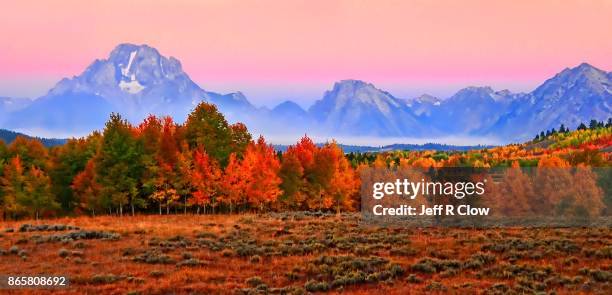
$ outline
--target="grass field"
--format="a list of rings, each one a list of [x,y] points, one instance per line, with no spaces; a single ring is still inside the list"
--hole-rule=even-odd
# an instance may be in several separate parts
[[[0,223],[0,275],[29,275],[44,274],[67,275],[71,281],[68,288],[51,290],[29,289],[29,293],[80,294],[228,294],[300,294],[316,292],[363,294],[374,293],[401,294],[433,292],[466,293],[489,293],[493,294],[551,292],[559,294],[578,293],[612,294],[612,229],[511,229],[383,228],[360,225],[358,214],[329,215],[298,213],[282,213],[265,215],[186,215],[119,217],[86,217]]]

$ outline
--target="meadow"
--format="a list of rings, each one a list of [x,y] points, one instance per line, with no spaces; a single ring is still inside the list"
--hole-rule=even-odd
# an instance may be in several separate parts
[[[60,294],[301,294],[322,292],[357,294],[385,293],[394,294],[429,293],[433,292],[469,294],[580,293],[610,294],[612,290],[612,228],[509,228],[485,229],[380,227],[363,224],[358,213],[287,212],[281,213],[222,215],[154,215],[82,217],[66,217],[49,220],[9,221],[0,223],[0,275],[64,275],[69,278],[70,287],[59,289],[2,290],[3,293]]]

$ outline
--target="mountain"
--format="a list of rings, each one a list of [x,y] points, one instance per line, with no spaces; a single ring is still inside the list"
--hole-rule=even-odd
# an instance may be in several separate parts
[[[205,90],[191,80],[176,58],[163,56],[158,50],[146,45],[121,44],[112,50],[107,58],[94,60],[80,75],[60,80],[47,94],[34,100],[0,97],[0,127],[41,136],[61,137],[80,136],[103,127],[111,112],[118,112],[133,123],[137,123],[150,114],[171,116],[178,122],[184,121],[190,111],[201,101],[214,103],[230,122],[244,122],[255,135],[260,134],[278,141],[307,133],[320,139],[339,138],[349,139],[360,137],[367,138],[358,142],[368,142],[370,138],[425,138],[429,139],[458,138],[485,138],[479,142],[502,143],[530,139],[540,131],[558,127],[562,123],[571,128],[592,119],[605,120],[612,116],[612,74],[585,63],[562,71],[529,93],[513,93],[507,90],[497,91],[489,87],[467,87],[447,98],[439,98],[426,94],[410,99],[398,98],[368,82],[357,80],[340,80],[307,110],[290,101],[286,101],[271,109],[254,107],[242,92],[223,94]]]
[[[432,125],[448,134],[468,134],[488,127],[495,123],[499,117],[507,112],[509,107],[514,100],[522,96],[522,94],[514,94],[506,90],[497,92],[489,87],[468,87],[458,91],[458,92],[449,98],[441,102],[435,110],[430,111],[429,115],[422,118]]]
[[[291,101],[284,101],[272,109],[270,115],[276,118],[285,119],[291,119],[300,121],[309,120],[309,114],[297,104]]]
[[[588,64],[584,63],[574,68],[567,68],[542,84],[532,92],[514,101],[506,114],[501,115],[498,120],[488,128],[484,129],[480,134],[495,134],[502,138],[508,138],[518,141],[530,139],[540,131],[558,127],[562,124],[571,128],[575,128],[582,122],[587,122],[593,119],[604,121],[612,116],[612,74],[596,68]]]
[[[427,143],[423,144],[395,144],[375,147],[371,146],[337,144],[345,153],[360,152],[360,153],[371,152],[378,152],[402,150],[405,151],[444,151],[448,152],[453,151],[461,151],[478,150],[495,147],[491,145],[480,145],[466,146],[450,145],[434,143]],[[284,152],[288,149],[289,145],[274,145],[274,150]],[[324,143],[317,143],[316,145],[321,147],[325,145]]]
[[[68,140],[64,139],[46,138],[32,137],[24,134],[3,129],[0,129],[0,141],[4,142],[5,144],[9,144],[15,140],[18,136],[20,136],[28,138],[34,138],[38,140],[44,145],[48,147],[63,145]]]
[[[34,130],[41,132],[79,134],[102,128],[110,112],[118,112],[133,122],[139,122],[149,114],[169,115],[179,120],[184,120],[193,107],[202,100],[214,103],[231,118],[255,109],[241,93],[221,94],[205,91],[192,81],[182,69],[181,63],[173,57],[164,57],[154,48],[144,45],[121,44],[112,51],[107,59],[97,59],[81,74],[75,77],[62,79],[45,95],[37,99],[30,105],[10,115],[3,126],[18,130]]]
[[[421,136],[433,131],[429,127],[421,123],[403,100],[396,98],[389,93],[376,88],[373,84],[357,80],[344,80],[334,84],[333,89],[325,93],[323,98],[315,103],[308,111],[323,130],[331,134],[361,136]]]
[[[413,111],[415,115],[420,116],[429,116],[442,104],[442,100],[438,98],[428,94],[424,94],[420,96],[406,101],[407,106]]]

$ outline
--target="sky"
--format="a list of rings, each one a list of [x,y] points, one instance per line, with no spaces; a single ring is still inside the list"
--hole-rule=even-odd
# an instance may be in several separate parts
[[[562,69],[586,62],[605,70],[612,70],[612,0],[563,0],[551,1],[529,0],[497,1],[482,0],[443,1],[421,0],[388,1],[295,1],[289,0],[267,1],[201,0],[147,1],[35,1],[24,0],[3,2],[0,20],[0,96],[40,97],[62,78],[78,75],[96,58],[105,58],[116,45],[122,43],[147,44],[156,48],[164,55],[176,57],[193,80],[206,90],[219,92],[242,91],[254,105],[273,105],[288,98],[308,107],[339,79],[359,79],[368,81],[398,97],[407,98],[427,93],[446,98],[462,87],[488,85],[500,90],[529,91]]]

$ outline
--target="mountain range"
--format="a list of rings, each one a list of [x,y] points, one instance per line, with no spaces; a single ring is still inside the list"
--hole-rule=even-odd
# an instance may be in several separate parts
[[[612,74],[585,63],[575,67],[565,69],[529,93],[514,93],[507,90],[496,91],[489,87],[468,87],[445,99],[425,94],[416,98],[399,98],[367,82],[352,79],[339,81],[307,110],[291,101],[286,101],[271,109],[253,106],[241,92],[222,94],[205,90],[189,78],[176,58],[162,56],[157,49],[145,45],[121,44],[114,49],[106,59],[97,59],[79,75],[59,81],[47,94],[35,99],[0,97],[0,127],[42,136],[60,137],[82,135],[103,127],[111,112],[117,112],[136,124],[149,114],[170,115],[180,123],[200,101],[215,103],[230,122],[242,121],[254,132],[275,140],[307,133],[329,138],[425,138],[429,139],[461,136],[476,138],[493,138],[499,143],[522,141],[531,138],[537,133],[564,124],[572,128],[591,119],[606,120],[612,116]]]

